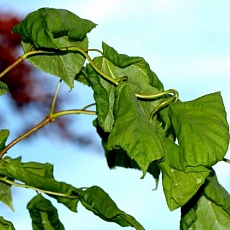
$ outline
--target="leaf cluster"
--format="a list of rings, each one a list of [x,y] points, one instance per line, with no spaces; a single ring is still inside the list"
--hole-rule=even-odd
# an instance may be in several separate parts
[[[229,146],[229,127],[226,117],[226,112],[220,92],[211,93],[190,101],[185,102],[179,101],[177,91],[173,89],[165,90],[163,84],[143,57],[131,57],[127,55],[118,53],[115,49],[103,42],[102,49],[97,56],[92,59],[89,54],[87,34],[96,26],[93,22],[80,18],[69,11],[43,8],[30,14],[12,30],[21,34],[25,56],[32,64],[42,70],[59,77],[72,89],[75,80],[86,84],[92,88],[96,106],[96,117],[94,125],[102,141],[109,168],[117,167],[134,168],[142,171],[142,178],[149,172],[157,182],[161,174],[166,201],[170,210],[181,208],[182,215],[180,225],[180,229],[228,229],[230,218],[230,198],[228,193],[219,183],[212,166],[223,160]],[[14,159],[5,156],[0,162],[0,169],[1,181],[9,186],[17,184],[14,180],[22,182],[19,186],[28,187],[40,192],[44,192],[75,212],[79,201],[86,208],[104,220],[115,222],[121,226],[131,226],[137,229],[144,229],[133,217],[120,210],[114,202],[104,190],[95,185],[89,188],[77,188],[64,182],[60,182],[54,179],[53,168],[50,164],[43,164],[34,162],[22,163],[20,158]],[[41,229],[42,223],[55,228],[63,229],[63,225],[59,222],[57,211],[49,201],[40,195],[38,195],[27,204],[29,209],[34,229]],[[9,133],[4,129],[0,134],[0,148],[3,149]],[[51,118],[74,113],[79,114],[79,110],[54,114],[50,114]],[[5,189],[8,194],[8,198],[2,201],[12,208],[11,196],[9,188]],[[52,24],[54,17],[57,23]],[[214,221],[206,221],[210,218]],[[87,110],[83,109],[82,114]]]

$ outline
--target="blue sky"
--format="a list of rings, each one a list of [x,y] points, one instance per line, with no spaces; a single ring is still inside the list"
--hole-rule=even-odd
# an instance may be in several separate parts
[[[230,5],[228,0],[217,1],[197,0],[190,1],[176,0],[129,0],[125,1],[117,0],[87,0],[81,1],[37,0],[29,1],[19,0],[15,1],[1,0],[0,8],[7,11],[12,11],[23,16],[42,7],[65,8],[84,18],[90,19],[99,25],[89,34],[90,48],[100,48],[103,41],[112,46],[121,53],[125,53],[131,56],[143,56],[167,88],[174,88],[178,90],[182,101],[191,100],[203,95],[217,91],[221,91],[228,115],[230,112],[230,77]],[[180,214],[179,210],[172,212],[168,211],[160,184],[158,191],[153,192],[154,182],[150,176],[140,180],[141,172],[121,169],[109,170],[106,165],[105,159],[98,154],[93,154],[80,149],[73,148],[64,143],[53,145],[52,141],[39,138],[39,149],[45,156],[45,161],[55,163],[55,177],[59,180],[66,180],[77,187],[88,186],[96,184],[100,186],[110,194],[120,208],[136,217],[148,230],[154,229],[171,230],[178,229]],[[122,228],[114,224],[104,222],[89,212],[84,210],[80,205],[76,215],[60,205],[56,206],[61,209],[60,218],[65,225],[67,229],[77,229],[86,230],[107,229],[114,230]],[[5,217],[12,220],[15,224],[17,230],[26,230],[32,227],[25,228],[25,222],[29,223],[29,217],[26,210],[22,210],[30,198],[34,195],[34,191],[14,189],[15,196],[15,214],[1,206],[0,207]],[[41,155],[37,153],[36,142],[32,142],[30,146],[21,144],[11,150],[15,156],[23,155],[23,160],[41,160]],[[230,191],[229,180],[230,166],[225,163],[219,163],[216,167],[220,182]],[[85,125],[79,128],[96,133],[91,126],[92,118],[79,117]],[[77,94],[81,99],[80,103],[85,104],[83,99],[80,95],[86,88],[79,88]],[[92,96],[89,92],[86,104],[92,101]],[[58,156],[68,156],[60,161]],[[70,157],[73,164],[68,163]],[[64,90],[69,91],[64,86]],[[91,169],[88,173],[86,169]],[[70,170],[75,168],[74,172]]]

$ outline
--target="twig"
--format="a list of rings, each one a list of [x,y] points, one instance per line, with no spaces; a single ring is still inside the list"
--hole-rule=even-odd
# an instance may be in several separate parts
[[[58,84],[54,95],[51,107],[50,112],[50,114],[51,116],[54,112],[56,102],[58,93],[59,91],[62,79],[61,79]]]
[[[18,58],[14,63],[9,66],[4,70],[0,73],[0,79],[7,73],[19,64],[23,62],[28,56],[34,55],[40,53],[47,53],[46,51],[38,50],[34,50],[29,52],[28,52]]]
[[[52,120],[50,116],[48,115],[44,120],[35,126],[31,129],[27,131],[26,132],[15,139],[4,148],[0,153],[0,160],[6,152],[12,147],[19,142],[25,138],[29,136],[33,133],[40,129],[49,123],[53,121]]]

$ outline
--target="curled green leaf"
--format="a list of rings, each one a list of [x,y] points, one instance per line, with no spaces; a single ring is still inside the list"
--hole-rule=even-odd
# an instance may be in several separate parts
[[[12,222],[9,221],[4,219],[1,215],[0,218],[0,229],[3,230],[15,230],[15,229]]]
[[[114,222],[124,227],[130,226],[133,227],[138,230],[144,230],[144,229],[140,223],[136,221],[136,219],[130,215],[119,209],[116,204],[105,191],[101,188],[97,186],[93,186],[91,187],[80,191],[80,200],[83,206],[87,209],[91,211],[102,219],[109,222]]]
[[[85,61],[85,57],[78,52],[68,51],[66,50],[61,52],[59,49],[67,47],[77,47],[83,50],[87,50],[88,46],[88,39],[86,35],[96,26],[93,22],[81,18],[69,11],[61,9],[45,8],[40,9],[31,13],[21,22],[13,28],[13,31],[18,33],[21,35],[24,54],[34,50],[42,50],[45,52],[29,56],[28,60],[36,67],[47,73],[60,77],[71,89],[74,87],[74,82],[75,78],[81,71]]]
[[[7,84],[3,83],[5,82],[0,81],[0,96],[8,92],[9,90]]]
[[[0,150],[2,150],[5,146],[6,141],[10,133],[10,131],[6,129],[2,129],[4,130],[0,130]]]
[[[4,203],[13,211],[14,211],[13,202],[11,188],[11,186],[5,183],[0,181],[0,201]]]
[[[57,210],[48,199],[44,198],[41,194],[37,195],[31,199],[27,205],[27,209],[29,210],[30,216],[32,220],[32,225],[33,229],[53,229],[64,230],[64,227],[59,218]]]
[[[85,38],[87,33],[91,31],[96,25],[92,21],[81,18],[71,12],[67,10],[62,9],[46,8],[41,8],[29,14],[28,14],[26,18],[13,28],[13,32],[15,32],[21,35],[23,42],[29,43],[38,49],[43,48],[60,48],[59,44],[56,39],[62,37],[67,37],[69,41],[81,41]]]
[[[13,159],[9,157],[4,157],[0,162],[0,174],[5,177],[14,179],[22,182],[27,186],[43,190],[43,192],[48,191],[50,196],[54,197],[59,202],[63,204],[71,210],[71,211],[76,212],[78,201],[79,201],[78,196],[78,189],[69,184],[55,180],[52,174],[51,167],[46,164],[36,163],[35,162],[23,163],[18,159]]]

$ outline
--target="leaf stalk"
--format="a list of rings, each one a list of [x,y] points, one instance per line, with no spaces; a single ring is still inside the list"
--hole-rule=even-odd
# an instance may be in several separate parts
[[[86,58],[87,58],[87,59],[95,71],[104,78],[110,82],[116,85],[117,85],[122,81],[124,81],[128,79],[128,77],[127,76],[121,77],[117,79],[115,79],[106,74],[97,67],[91,58],[86,51],[79,48],[75,46],[71,47],[68,47],[60,48],[57,50],[64,51],[76,51],[80,53]],[[87,49],[90,51],[97,51],[99,50],[91,49]]]
[[[31,51],[26,53],[21,56],[13,63],[0,73],[0,79],[11,70],[21,63],[30,56],[33,55],[40,53],[43,53],[47,51],[37,50],[33,50]]]
[[[164,91],[160,93],[150,96],[152,95],[146,95],[148,99],[153,99],[166,95],[170,93],[173,93],[173,95],[169,98],[163,101],[153,109],[150,115],[150,123],[152,123],[154,117],[157,112],[158,111],[164,107],[172,103],[174,103],[178,101],[179,97],[179,93],[174,89],[171,89]]]
[[[46,194],[56,196],[63,197],[67,198],[74,199],[78,198],[78,196],[75,196],[62,193],[55,192],[47,190],[40,189],[29,185],[15,182],[11,180],[7,179],[7,177],[0,177],[0,181],[4,182],[11,185],[19,187],[32,189],[38,192],[42,192]]]
[[[6,152],[16,144],[22,140],[29,136],[33,133],[37,131],[52,121],[51,117],[50,116],[46,116],[44,120],[29,130],[27,131],[23,134],[18,137],[8,144],[0,153],[0,160]]]
[[[230,159],[224,158],[223,157],[223,161],[230,164]]]
[[[58,84],[54,95],[51,107],[50,111],[50,115],[53,114],[55,107],[56,102],[58,93],[59,92],[62,79],[61,79]]]
[[[75,109],[77,110],[65,110],[54,113],[49,115],[45,117],[45,119],[38,124],[15,139],[6,146],[0,153],[0,160],[6,152],[16,144],[20,142],[22,140],[29,136],[43,127],[48,124],[55,120],[57,118],[61,116],[69,115],[74,114],[81,114],[96,115],[96,112],[94,111],[85,110],[81,110]]]

